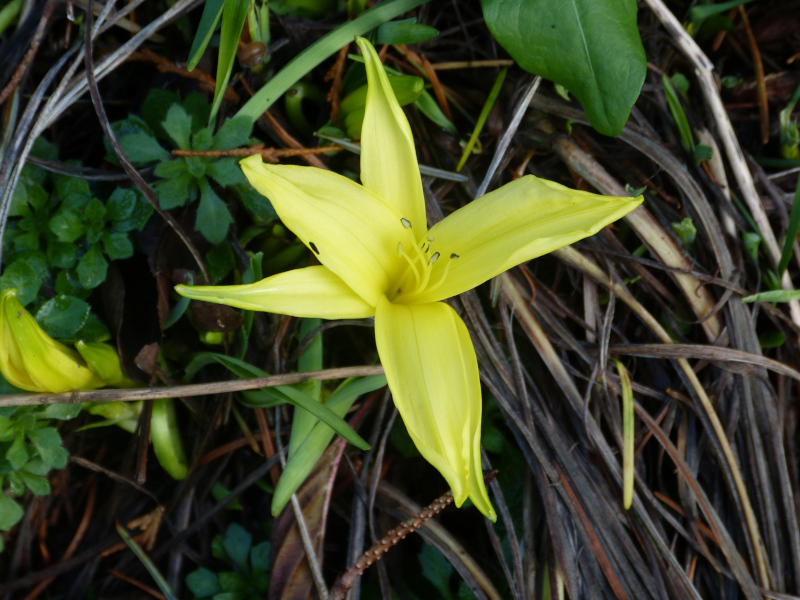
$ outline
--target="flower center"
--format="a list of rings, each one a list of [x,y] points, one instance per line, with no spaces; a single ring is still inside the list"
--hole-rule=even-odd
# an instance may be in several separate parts
[[[446,279],[453,260],[460,258],[459,254],[451,253],[444,266],[434,269],[434,265],[442,258],[440,252],[430,252],[432,243],[436,240],[429,234],[422,243],[413,243],[412,248],[406,249],[400,241],[397,245],[397,253],[407,264],[401,275],[391,287],[389,297],[390,301],[398,300],[403,304],[412,304],[424,293],[431,293],[443,285]],[[404,217],[401,221],[405,229],[411,229],[411,223]]]

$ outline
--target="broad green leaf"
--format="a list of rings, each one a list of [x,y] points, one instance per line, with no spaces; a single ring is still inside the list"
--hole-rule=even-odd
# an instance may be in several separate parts
[[[235,259],[230,244],[224,243],[213,246],[207,253],[205,257],[207,267],[212,283],[216,284],[229,274],[235,266]]]
[[[223,11],[216,79],[216,87],[209,120],[209,124],[213,123],[218,111],[231,74],[236,54],[238,42],[241,35],[250,6],[250,0],[225,0]]]
[[[47,255],[48,261],[52,267],[64,269],[73,268],[77,262],[77,248],[74,244],[63,242],[51,241],[47,246]]]
[[[207,0],[189,53],[189,59],[186,67],[190,71],[194,69],[201,58],[212,37],[223,11],[225,0]]]
[[[8,462],[13,470],[19,469],[29,460],[29,454],[25,443],[25,439],[24,435],[18,434],[15,438],[5,454],[5,458]]]
[[[237,193],[243,205],[251,214],[256,222],[268,222],[277,219],[277,214],[268,198],[259,193],[251,186],[249,182],[244,182],[240,184],[236,184],[232,187]]]
[[[158,164],[153,172],[155,176],[166,179],[178,177],[187,172],[187,164],[185,160],[179,159],[177,160],[171,160],[163,161]]]
[[[25,472],[24,470],[18,470],[17,474],[29,490],[36,496],[41,496],[50,494],[50,485],[47,479],[43,477]]]
[[[226,205],[213,190],[207,180],[203,177],[200,181],[200,189],[201,197],[197,212],[195,229],[203,234],[206,239],[213,244],[219,244],[225,239],[229,226],[234,221]]]
[[[60,295],[45,302],[35,314],[35,319],[46,333],[53,338],[62,339],[72,339],[85,323],[91,310],[89,304],[82,300],[71,296]]]
[[[79,403],[63,403],[61,404],[52,404],[36,412],[38,418],[45,419],[70,420],[78,416],[83,406]]]
[[[98,245],[94,245],[79,259],[76,271],[81,285],[88,290],[93,289],[99,285],[105,280],[107,272],[108,264],[101,251]]]
[[[157,138],[164,140],[169,140],[169,137],[163,128],[162,124],[166,117],[168,110],[173,104],[180,103],[180,94],[176,91],[168,90],[161,88],[152,88],[148,93],[142,106],[141,113],[144,120]]]
[[[620,133],[640,92],[646,72],[646,57],[639,35],[636,17],[637,8],[635,0],[503,0],[481,0],[485,19],[492,34],[522,68],[564,86],[581,102],[593,127],[604,135],[615,136]]]

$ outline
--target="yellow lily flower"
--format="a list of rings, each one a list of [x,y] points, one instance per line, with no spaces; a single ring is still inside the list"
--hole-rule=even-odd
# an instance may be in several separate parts
[[[44,332],[33,317],[16,298],[16,291],[12,289],[0,290],[0,371],[9,383],[23,390],[39,392],[61,392],[74,390],[99,388],[105,385],[104,381],[90,369],[76,351],[53,339]]]
[[[269,198],[281,219],[315,254],[322,264],[279,274],[250,285],[175,287],[182,296],[247,309],[307,317],[338,319],[374,317],[377,347],[396,405],[419,452],[440,471],[452,489],[458,507],[469,497],[484,516],[497,519],[483,483],[480,453],[481,393],[476,355],[465,323],[444,300],[473,288],[512,267],[593,234],[637,207],[643,198],[605,197],[575,190],[531,176],[523,177],[464,206],[428,230],[421,182],[411,129],[393,93],[377,54],[367,39],[357,38],[365,60],[369,88],[362,132],[361,185],[335,173],[311,167],[264,164],[258,155],[243,159],[240,166],[253,187]]]

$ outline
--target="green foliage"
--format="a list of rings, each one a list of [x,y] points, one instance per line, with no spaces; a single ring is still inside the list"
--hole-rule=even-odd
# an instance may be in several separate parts
[[[61,445],[62,440],[56,428],[50,426],[50,419],[67,420],[74,418],[81,410],[81,404],[59,404],[45,407],[27,406],[0,408],[0,531],[8,531],[22,518],[23,510],[13,497],[22,495],[27,489],[36,496],[50,494],[50,485],[46,475],[54,468],[59,469],[66,465],[68,453]],[[6,388],[10,388],[6,382],[2,381]],[[0,551],[2,551],[2,541],[0,537]],[[7,392],[12,390],[2,389]]]
[[[29,163],[24,169],[15,193],[10,212],[11,216],[4,240],[4,261],[7,265],[0,277],[0,289],[15,287],[19,301],[25,306],[33,304],[31,309],[48,334],[58,339],[95,341],[108,337],[108,332],[84,301],[105,279],[109,261],[129,258],[134,252],[132,233],[143,228],[152,213],[152,207],[137,190],[117,188],[110,192],[107,186],[64,175],[55,175]],[[34,156],[49,160],[58,160],[56,149],[42,138],[34,146]],[[57,296],[47,299],[39,294],[43,285],[56,292]]]
[[[697,230],[693,223],[692,219],[687,217],[682,220],[683,221],[671,223],[671,227],[673,231],[678,237],[683,245],[687,250],[692,247],[696,238]]]
[[[383,24],[377,29],[376,40],[378,44],[402,45],[403,44],[416,44],[433,38],[439,33],[438,30],[430,26],[416,23],[416,18],[404,19],[406,20],[391,21]]]
[[[581,102],[592,125],[598,132],[611,136],[619,135],[640,92],[646,72],[646,57],[639,35],[636,17],[637,8],[634,0],[611,2],[599,0],[482,0],[484,18],[492,34],[522,68],[564,86]]]
[[[210,598],[214,600],[246,600],[266,597],[269,587],[269,566],[270,542],[265,542],[252,546],[252,535],[238,524],[230,524],[224,537],[217,535],[212,542],[212,555],[226,564],[231,570],[216,572],[202,567],[189,574],[186,579],[186,583],[194,598]]]
[[[174,156],[163,147],[161,143],[183,150],[225,150],[247,145],[253,124],[246,118],[236,118],[226,121],[216,134],[204,124],[209,120],[210,106],[200,94],[192,94],[181,102],[179,94],[158,89],[150,91],[142,109],[142,118],[132,115],[113,126],[120,136],[120,143],[136,166],[147,166],[157,162],[154,173],[159,179],[155,186],[161,209],[168,210],[198,201],[195,227],[211,244],[219,244],[224,241],[233,218],[226,204],[219,195],[212,184],[232,190],[255,218],[275,219],[275,212],[267,200],[255,192],[245,178],[233,157],[192,157]]]

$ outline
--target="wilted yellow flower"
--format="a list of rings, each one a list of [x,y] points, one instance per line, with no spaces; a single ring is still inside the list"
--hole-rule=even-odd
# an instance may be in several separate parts
[[[175,287],[185,297],[252,310],[330,319],[374,317],[377,347],[395,403],[418,450],[445,477],[459,506],[469,497],[486,517],[497,519],[483,483],[480,453],[481,394],[476,353],[465,324],[452,308],[441,301],[468,290],[521,263],[591,235],[636,208],[643,198],[607,197],[573,190],[532,176],[523,177],[468,204],[428,230],[420,175],[410,127],[392,92],[378,55],[366,39],[357,39],[366,63],[369,89],[362,132],[361,185],[335,173],[311,167],[263,164],[258,154],[240,162],[250,184],[270,199],[281,220],[315,253],[322,265],[286,272],[247,286]]]
[[[0,371],[9,383],[23,390],[39,392],[61,392],[82,389],[92,389],[105,386],[104,381],[90,369],[76,351],[53,339],[44,332],[33,317],[19,302],[13,289],[0,290]]]

